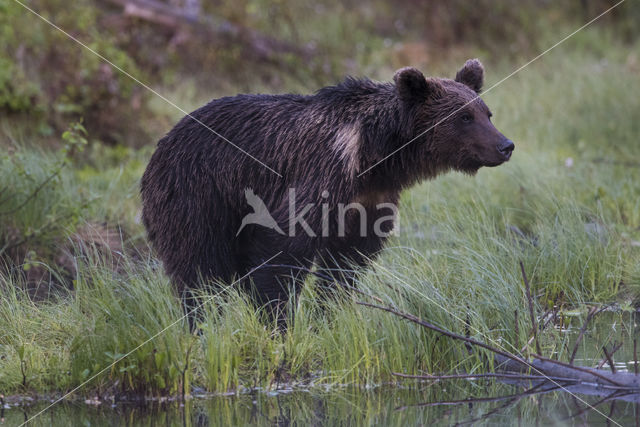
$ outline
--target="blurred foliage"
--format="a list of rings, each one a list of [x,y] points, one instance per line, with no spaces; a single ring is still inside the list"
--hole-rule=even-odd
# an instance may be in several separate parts
[[[412,37],[411,29],[419,29],[420,38],[427,41],[435,50],[458,45],[470,45],[488,52],[511,56],[529,55],[544,50],[573,30],[586,23],[618,2],[610,0],[577,0],[560,2],[547,0],[480,0],[472,2],[461,0],[452,0],[444,2],[424,0],[414,2],[412,7],[406,7],[395,10],[395,15],[400,17],[394,24],[400,32]],[[631,1],[618,7],[599,19],[598,25],[610,27],[629,42],[638,35],[637,23],[640,16],[640,8],[637,2]]]
[[[410,64],[433,69],[453,55],[457,59],[468,52],[494,62],[535,54],[615,3],[608,0],[590,0],[555,2],[546,0],[452,1],[417,0],[400,3],[387,0],[360,1],[224,0],[199,3],[198,18],[215,27],[234,25],[238,33],[253,31],[260,35],[306,49],[314,54],[307,56],[283,52],[264,58],[241,37],[219,37],[182,26],[175,28],[123,14],[121,7],[104,0],[81,0],[71,3],[61,0],[32,0],[28,6],[118,67],[152,87],[179,88],[186,81],[194,82],[199,91],[208,92],[210,97],[242,91],[305,91],[334,82],[348,74],[387,78],[393,68]],[[0,43],[4,48],[0,53],[0,111],[14,115],[28,115],[33,130],[43,136],[59,134],[71,122],[82,118],[91,135],[106,143],[118,143],[138,147],[151,141],[167,130],[177,112],[162,111],[168,119],[150,106],[153,95],[132,79],[11,0],[0,0]],[[616,37],[629,42],[638,37],[639,2],[627,2],[600,20],[599,26],[614,22]],[[182,7],[182,1],[169,1],[170,7]]]
[[[21,70],[6,58],[0,58],[0,109],[10,113],[15,113],[31,111],[35,113],[35,100],[38,92],[37,87],[27,80]]]
[[[119,73],[112,67],[13,1],[2,1],[0,6],[0,43],[5,47],[0,54],[0,64],[9,63],[9,67],[0,67],[0,108],[9,112],[25,112],[34,122],[44,120],[57,131],[63,130],[68,122],[83,117],[87,126],[105,142],[128,141],[142,132],[136,125],[136,118],[141,112],[143,91],[133,80]],[[105,30],[99,18],[103,15],[93,2],[85,0],[71,3],[59,0],[30,2],[29,6],[43,16],[86,44],[118,66],[143,79],[146,72],[137,66],[136,60],[120,47],[114,35]]]

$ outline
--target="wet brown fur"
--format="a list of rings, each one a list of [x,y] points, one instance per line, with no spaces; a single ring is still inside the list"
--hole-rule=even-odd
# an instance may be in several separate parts
[[[243,284],[253,283],[259,303],[279,304],[299,282],[290,279],[304,276],[299,270],[272,266],[278,264],[293,264],[308,268],[315,262],[328,271],[363,266],[382,249],[386,237],[373,235],[373,224],[378,218],[389,215],[389,209],[378,210],[375,205],[382,202],[397,204],[400,192],[418,181],[431,178],[452,169],[474,174],[480,166],[495,166],[506,160],[495,148],[507,139],[490,124],[488,107],[476,96],[482,84],[483,70],[478,60],[469,60],[457,75],[457,80],[426,78],[415,68],[399,69],[392,84],[349,78],[339,85],[323,88],[313,95],[241,95],[214,100],[181,120],[159,143],[142,179],[143,220],[153,247],[164,264],[166,271],[183,295],[207,282],[214,281],[231,282],[280,252],[269,264],[253,272]],[[252,189],[264,202],[282,230],[289,231],[289,188],[295,188],[297,210],[312,202],[316,206],[304,217],[317,236],[309,236],[298,226],[295,236],[286,236],[258,225],[249,225],[236,237],[243,216],[252,212],[243,196],[246,188]],[[359,236],[360,224],[347,224],[347,236],[337,236],[338,225],[332,214],[328,236],[321,236],[322,204],[327,204],[330,212],[336,212],[339,203],[362,202],[367,212],[366,236]],[[283,176],[278,176],[195,121],[193,116]],[[413,142],[391,156],[387,156],[415,137]],[[465,122],[463,114],[472,116],[473,122]],[[393,226],[390,220],[384,227],[389,232]],[[358,221],[358,215],[349,215],[350,221]]]

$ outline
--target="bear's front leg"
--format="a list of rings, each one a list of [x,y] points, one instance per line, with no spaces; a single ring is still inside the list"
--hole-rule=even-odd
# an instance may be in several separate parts
[[[239,260],[243,266],[242,275],[247,275],[242,284],[255,296],[255,300],[258,305],[268,307],[271,316],[277,319],[280,326],[285,326],[287,315],[285,307],[291,296],[295,298],[311,268],[313,261],[314,248],[312,239],[305,236],[293,237],[283,236],[273,230],[256,230],[244,239],[240,251]]]
[[[321,246],[316,258],[316,263],[319,267],[321,273],[340,283],[344,283],[349,287],[354,285],[356,269],[367,266],[379,253],[383,247],[385,242],[394,230],[394,226],[397,220],[397,196],[391,198],[393,203],[389,202],[368,207],[364,210],[364,214],[347,216],[345,227],[336,226],[337,235],[331,235],[322,239]],[[344,229],[344,233],[339,232]]]
[[[319,268],[319,273],[332,279],[338,283],[342,283],[349,287],[354,287],[355,277],[357,269],[367,266],[378,254],[384,245],[386,238],[373,235],[364,237],[356,236],[348,237],[335,241],[330,242],[319,251],[316,259],[316,263]]]

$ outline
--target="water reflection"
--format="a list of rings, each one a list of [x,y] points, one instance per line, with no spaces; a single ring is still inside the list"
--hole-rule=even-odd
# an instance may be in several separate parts
[[[145,405],[111,404],[90,405],[83,402],[58,404],[38,417],[31,418],[47,406],[49,402],[20,406],[12,405],[0,409],[1,427],[20,425],[27,421],[29,426],[107,425],[142,426],[162,425],[173,426],[263,425],[293,426],[298,425],[389,425],[394,426],[417,425],[624,425],[640,425],[640,395],[624,391],[591,388],[587,390],[575,385],[560,389],[557,384],[524,382],[509,383],[486,379],[457,379],[438,382],[422,382],[411,380],[372,388],[342,387],[289,390],[268,393],[260,392],[228,396],[210,396],[191,400],[184,404],[177,402],[153,403]],[[602,313],[591,324],[577,351],[576,365],[608,367],[601,352],[602,347],[615,348],[614,341],[625,343],[614,354],[614,364],[618,371],[634,371],[636,357],[633,344],[637,339],[634,314]],[[581,322],[563,319],[564,327],[558,328],[558,337],[554,343],[554,355],[566,360],[573,348]]]
[[[524,393],[523,387],[487,381],[465,381],[432,384],[422,383],[409,386],[383,386],[367,390],[349,387],[324,392],[304,390],[270,394],[262,393],[212,397],[192,400],[183,405],[177,402],[143,405],[108,405],[92,406],[81,403],[66,403],[58,405],[28,423],[32,426],[105,425],[142,426],[160,425],[177,426],[260,425],[292,426],[297,425],[463,425],[467,424],[482,425],[573,425],[577,424],[616,425],[638,425],[640,410],[637,403],[618,399],[616,395],[591,396],[562,392],[549,385],[531,387]],[[13,407],[5,410],[3,426],[20,425],[46,405],[41,404],[21,408]],[[626,400],[640,400],[640,396],[627,396]]]

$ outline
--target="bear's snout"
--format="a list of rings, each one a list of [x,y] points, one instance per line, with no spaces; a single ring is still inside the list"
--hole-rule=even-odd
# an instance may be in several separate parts
[[[503,141],[498,144],[497,148],[499,152],[503,157],[505,161],[509,160],[515,147],[514,143],[510,140],[505,138]]]

